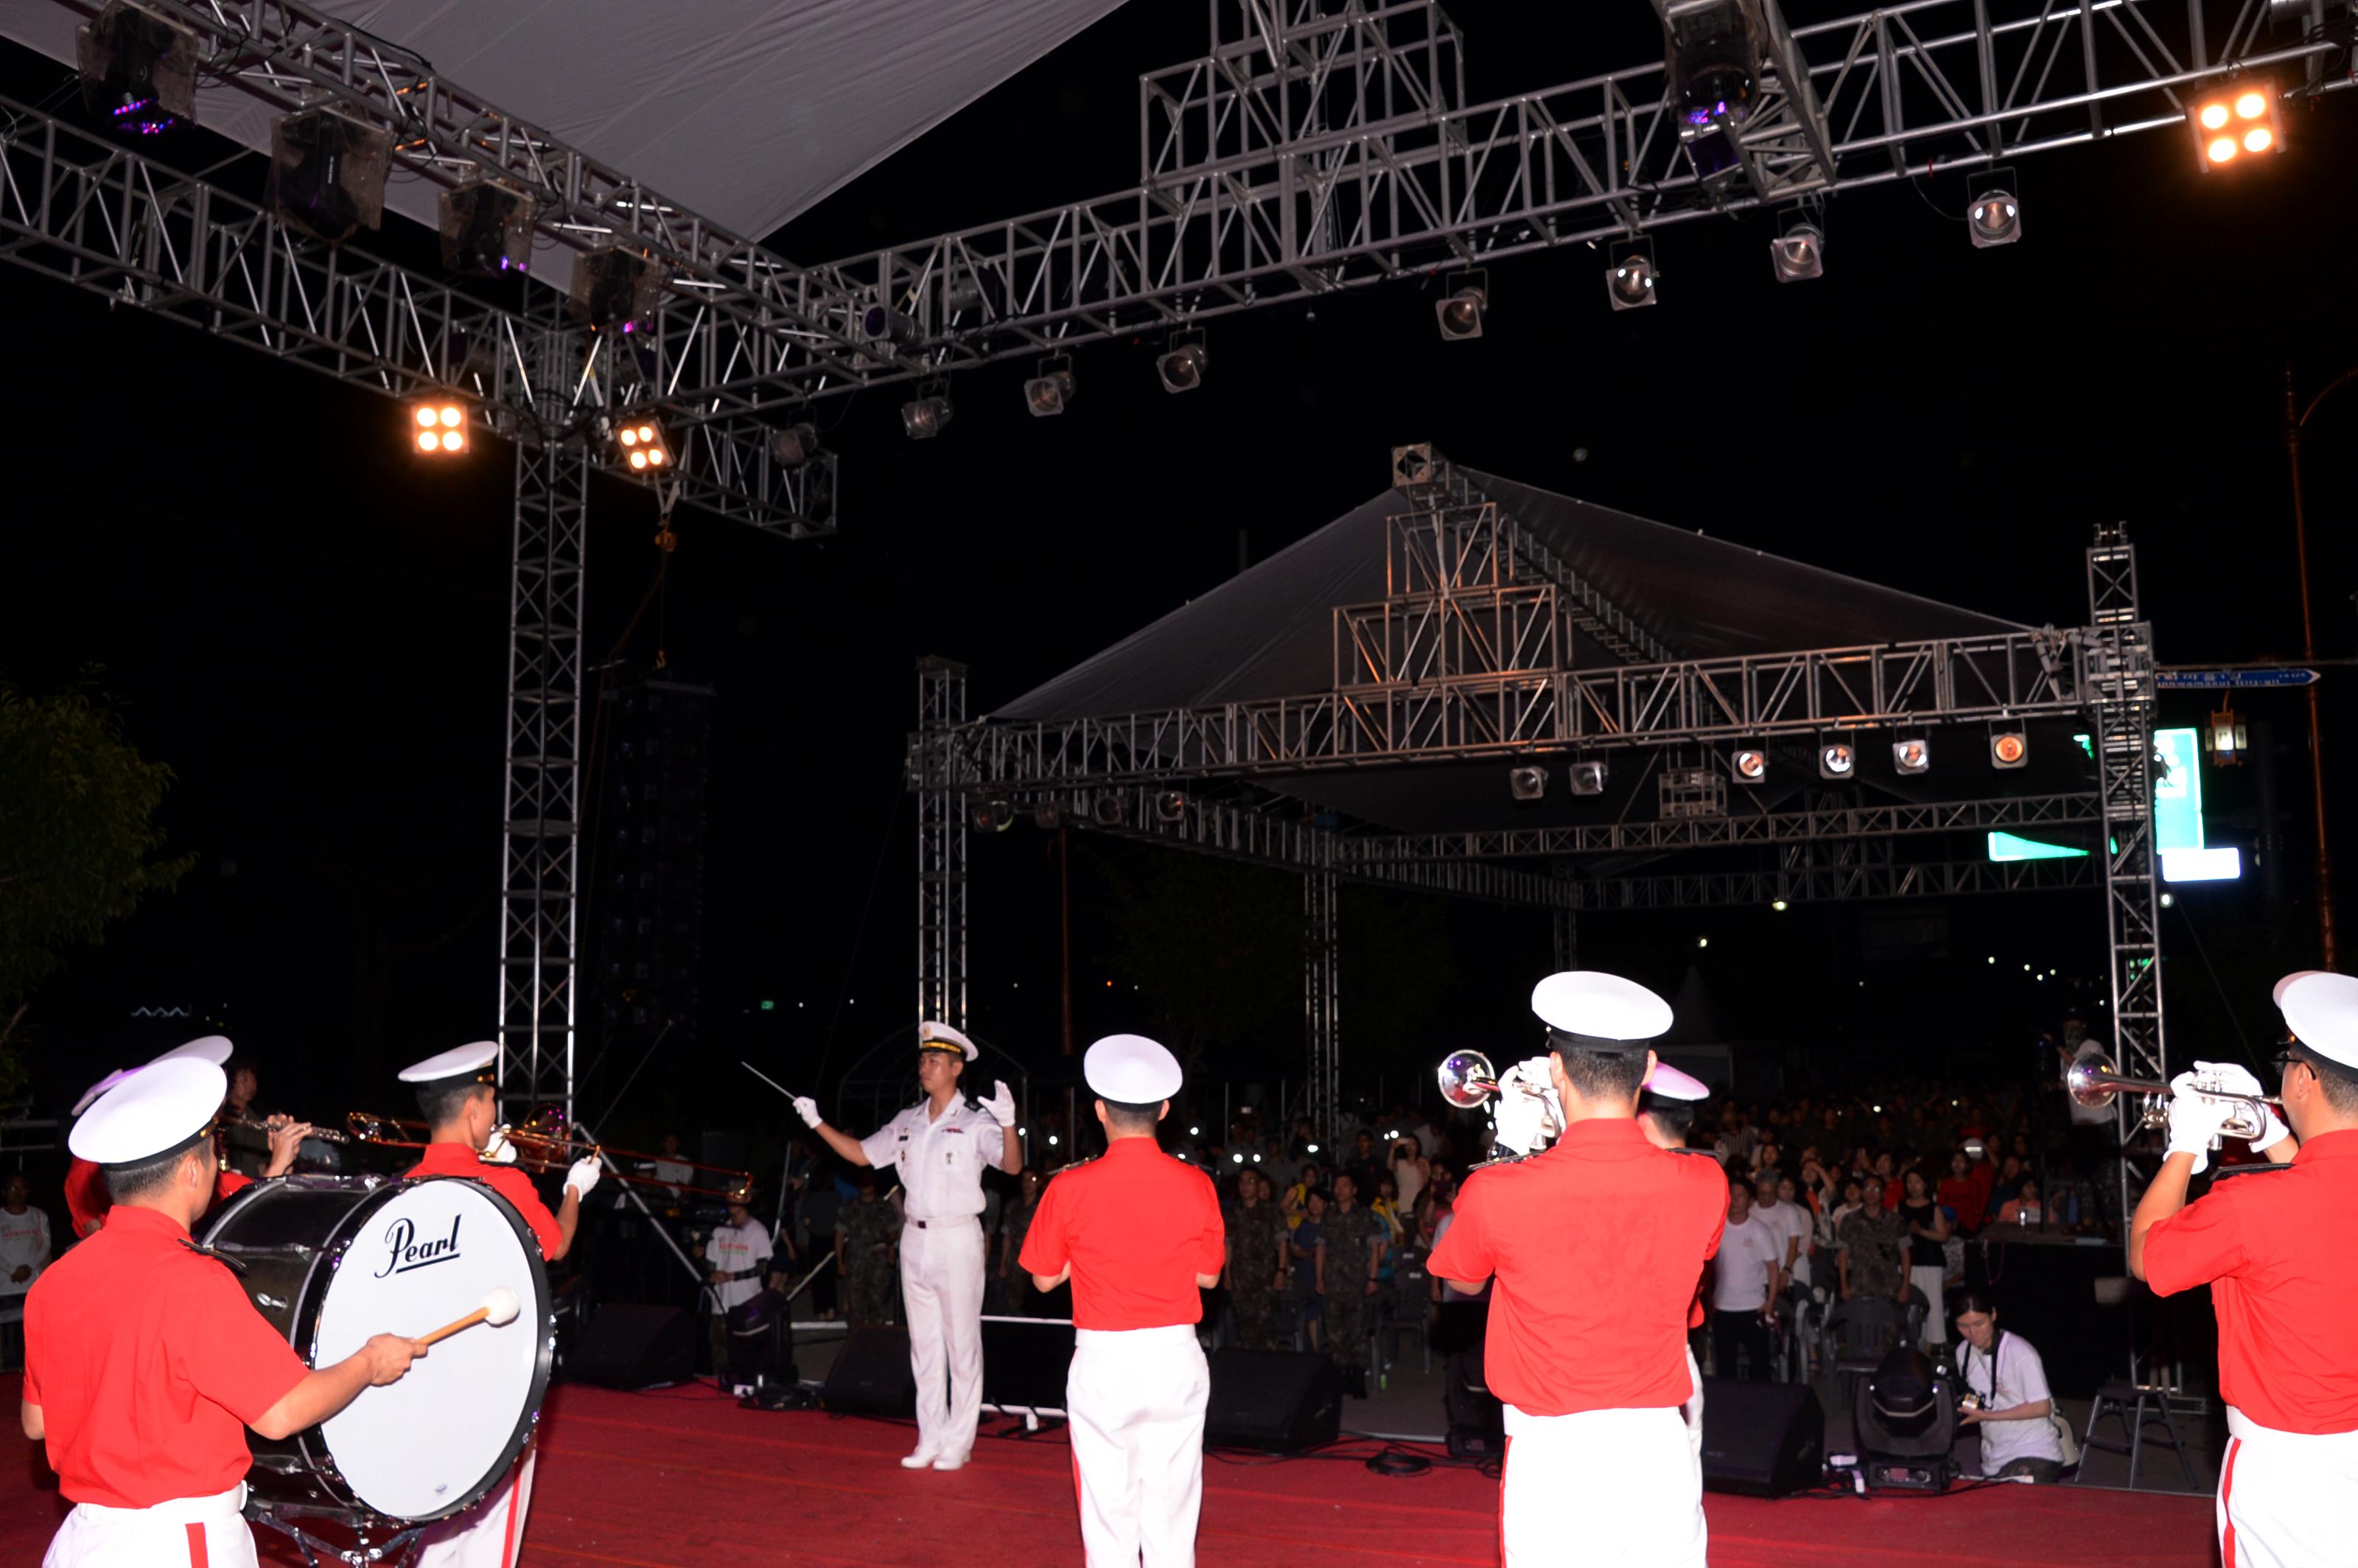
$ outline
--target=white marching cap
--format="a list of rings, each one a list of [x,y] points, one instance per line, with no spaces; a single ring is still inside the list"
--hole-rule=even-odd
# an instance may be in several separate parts
[[[1684,1101],[1699,1101],[1708,1097],[1709,1087],[1700,1080],[1667,1063],[1659,1061],[1641,1084],[1641,1090],[1665,1098]]]
[[[1148,1038],[1132,1034],[1119,1034],[1100,1039],[1088,1047],[1084,1059],[1084,1076],[1088,1087],[1101,1098],[1130,1105],[1154,1105],[1173,1098],[1182,1086],[1183,1075],[1179,1063],[1164,1046]]]
[[[127,1077],[134,1069],[117,1069],[90,1087],[74,1104],[70,1114],[76,1117],[82,1115],[97,1098]]]
[[[498,1043],[486,1041],[461,1045],[425,1059],[401,1070],[397,1076],[399,1081],[413,1084],[433,1083],[453,1078],[480,1076],[498,1058]]]
[[[933,1049],[962,1051],[965,1061],[971,1062],[977,1059],[978,1052],[972,1042],[960,1031],[938,1021],[924,1021],[918,1026],[919,1050]]]
[[[152,1059],[151,1064],[180,1059],[198,1059],[220,1065],[225,1065],[235,1048],[227,1037],[209,1034],[178,1045]]]
[[[211,1126],[227,1093],[226,1077],[219,1065],[200,1058],[182,1057],[158,1062],[135,1070],[103,1093],[74,1126],[68,1143],[73,1155],[103,1166],[135,1165],[192,1145]]]
[[[1620,1044],[1634,1050],[1668,1031],[1673,1020],[1671,1006],[1653,991],[1633,981],[1602,971],[1574,971],[1553,973],[1538,983],[1531,995],[1531,1011],[1555,1032],[1579,1037],[1580,1044],[1606,1051]]]
[[[2293,1036],[2302,1047],[2343,1067],[2358,1071],[2358,978],[2325,971],[2301,971],[2287,977],[2275,989],[2275,999]]]

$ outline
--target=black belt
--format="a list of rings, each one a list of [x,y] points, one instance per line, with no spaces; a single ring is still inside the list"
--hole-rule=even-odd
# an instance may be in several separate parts
[[[978,1215],[948,1219],[939,1219],[932,1221],[918,1219],[910,1219],[907,1223],[918,1228],[942,1227],[956,1224],[960,1224],[971,1222],[979,1224],[981,1217]]]

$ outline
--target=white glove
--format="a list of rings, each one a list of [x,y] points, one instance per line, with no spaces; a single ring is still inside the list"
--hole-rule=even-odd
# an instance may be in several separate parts
[[[2258,1098],[2265,1098],[2265,1091],[2256,1076],[2247,1068],[2234,1063],[2209,1063],[2198,1061],[2194,1065],[2195,1075],[2201,1081],[2223,1091]],[[2265,1150],[2290,1136],[2288,1130],[2274,1109],[2263,1104],[2261,1108],[2264,1119],[2261,1133],[2250,1141],[2253,1149]]]
[[[1515,1065],[1500,1076],[1498,1091],[1494,1098],[1493,1121],[1496,1146],[1520,1156],[1536,1152],[1544,1137],[1550,1117],[1547,1106],[1538,1092],[1548,1085],[1542,1068],[1536,1079],[1532,1075],[1533,1060]]]
[[[823,1119],[815,1100],[808,1097],[798,1096],[792,1098],[793,1108],[807,1126],[815,1130],[820,1126]]]
[[[481,1156],[486,1162],[503,1164],[513,1164],[517,1161],[518,1152],[509,1139],[509,1129],[503,1126],[494,1129]]]
[[[599,1158],[593,1155],[582,1157],[568,1168],[564,1183],[566,1189],[574,1193],[580,1199],[585,1199],[597,1184],[602,1173]]]
[[[2193,1173],[2200,1173],[2208,1167],[2211,1145],[2222,1136],[2223,1125],[2231,1114],[2231,1104],[2195,1093],[2196,1074],[2188,1071],[2171,1080],[2172,1098],[2169,1108],[2168,1154],[2188,1153],[2193,1155]]]
[[[994,1080],[994,1094],[984,1105],[983,1108],[1003,1128],[1013,1127],[1017,1116],[1016,1103],[1011,1089],[1003,1081]]]

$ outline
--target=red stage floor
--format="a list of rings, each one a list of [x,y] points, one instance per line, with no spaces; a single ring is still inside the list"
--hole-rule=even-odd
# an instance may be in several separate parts
[[[557,1391],[544,1426],[537,1486],[523,1563],[540,1568],[582,1563],[645,1568],[717,1568],[789,1562],[870,1568],[1021,1568],[1080,1561],[1067,1450],[1060,1435],[982,1442],[972,1465],[956,1475],[903,1471],[891,1462],[912,1444],[911,1428],[861,1419],[742,1411],[704,1389],[634,1395],[576,1387]],[[1922,1499],[1795,1498],[1776,1503],[1713,1495],[1707,1499],[1714,1568],[2003,1567],[2067,1559],[2088,1568],[2208,1568],[2216,1563],[2209,1498],[2011,1485]],[[1441,1467],[1409,1479],[1377,1476],[1354,1461],[1306,1458],[1277,1463],[1208,1463],[1198,1558],[1210,1568],[1297,1568],[1305,1563],[1375,1563],[1487,1568],[1496,1563],[1496,1484],[1470,1470]],[[0,1563],[35,1563],[65,1508],[43,1461],[29,1444],[13,1484],[0,1488]]]

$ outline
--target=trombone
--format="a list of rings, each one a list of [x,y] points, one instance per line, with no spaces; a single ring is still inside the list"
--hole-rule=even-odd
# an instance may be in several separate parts
[[[2166,1128],[2173,1089],[2170,1084],[2121,1076],[2111,1059],[2097,1054],[2073,1064],[2067,1071],[2065,1083],[2071,1099],[2082,1106],[2099,1109],[2111,1104],[2116,1096],[2126,1094],[2141,1097],[2134,1125],[2140,1129]],[[2233,1103],[2230,1117],[2222,1128],[2221,1137],[2252,1141],[2263,1134],[2270,1108],[2282,1108],[2278,1097],[2245,1094],[2205,1085],[2198,1079],[2189,1090],[2208,1098]]]
[[[580,1158],[603,1156],[612,1164],[606,1173],[621,1181],[726,1200],[736,1191],[752,1187],[751,1172],[633,1151],[605,1147],[567,1130],[561,1133],[502,1126],[494,1132],[494,1141],[504,1140],[517,1153],[514,1167],[540,1173],[560,1172]],[[352,1141],[388,1148],[424,1149],[430,1129],[421,1120],[355,1111],[347,1114]],[[716,1173],[728,1180],[719,1186],[706,1186],[674,1182],[621,1168],[624,1165],[658,1162],[687,1166],[693,1171]],[[410,1139],[394,1135],[405,1131],[416,1135]]]

